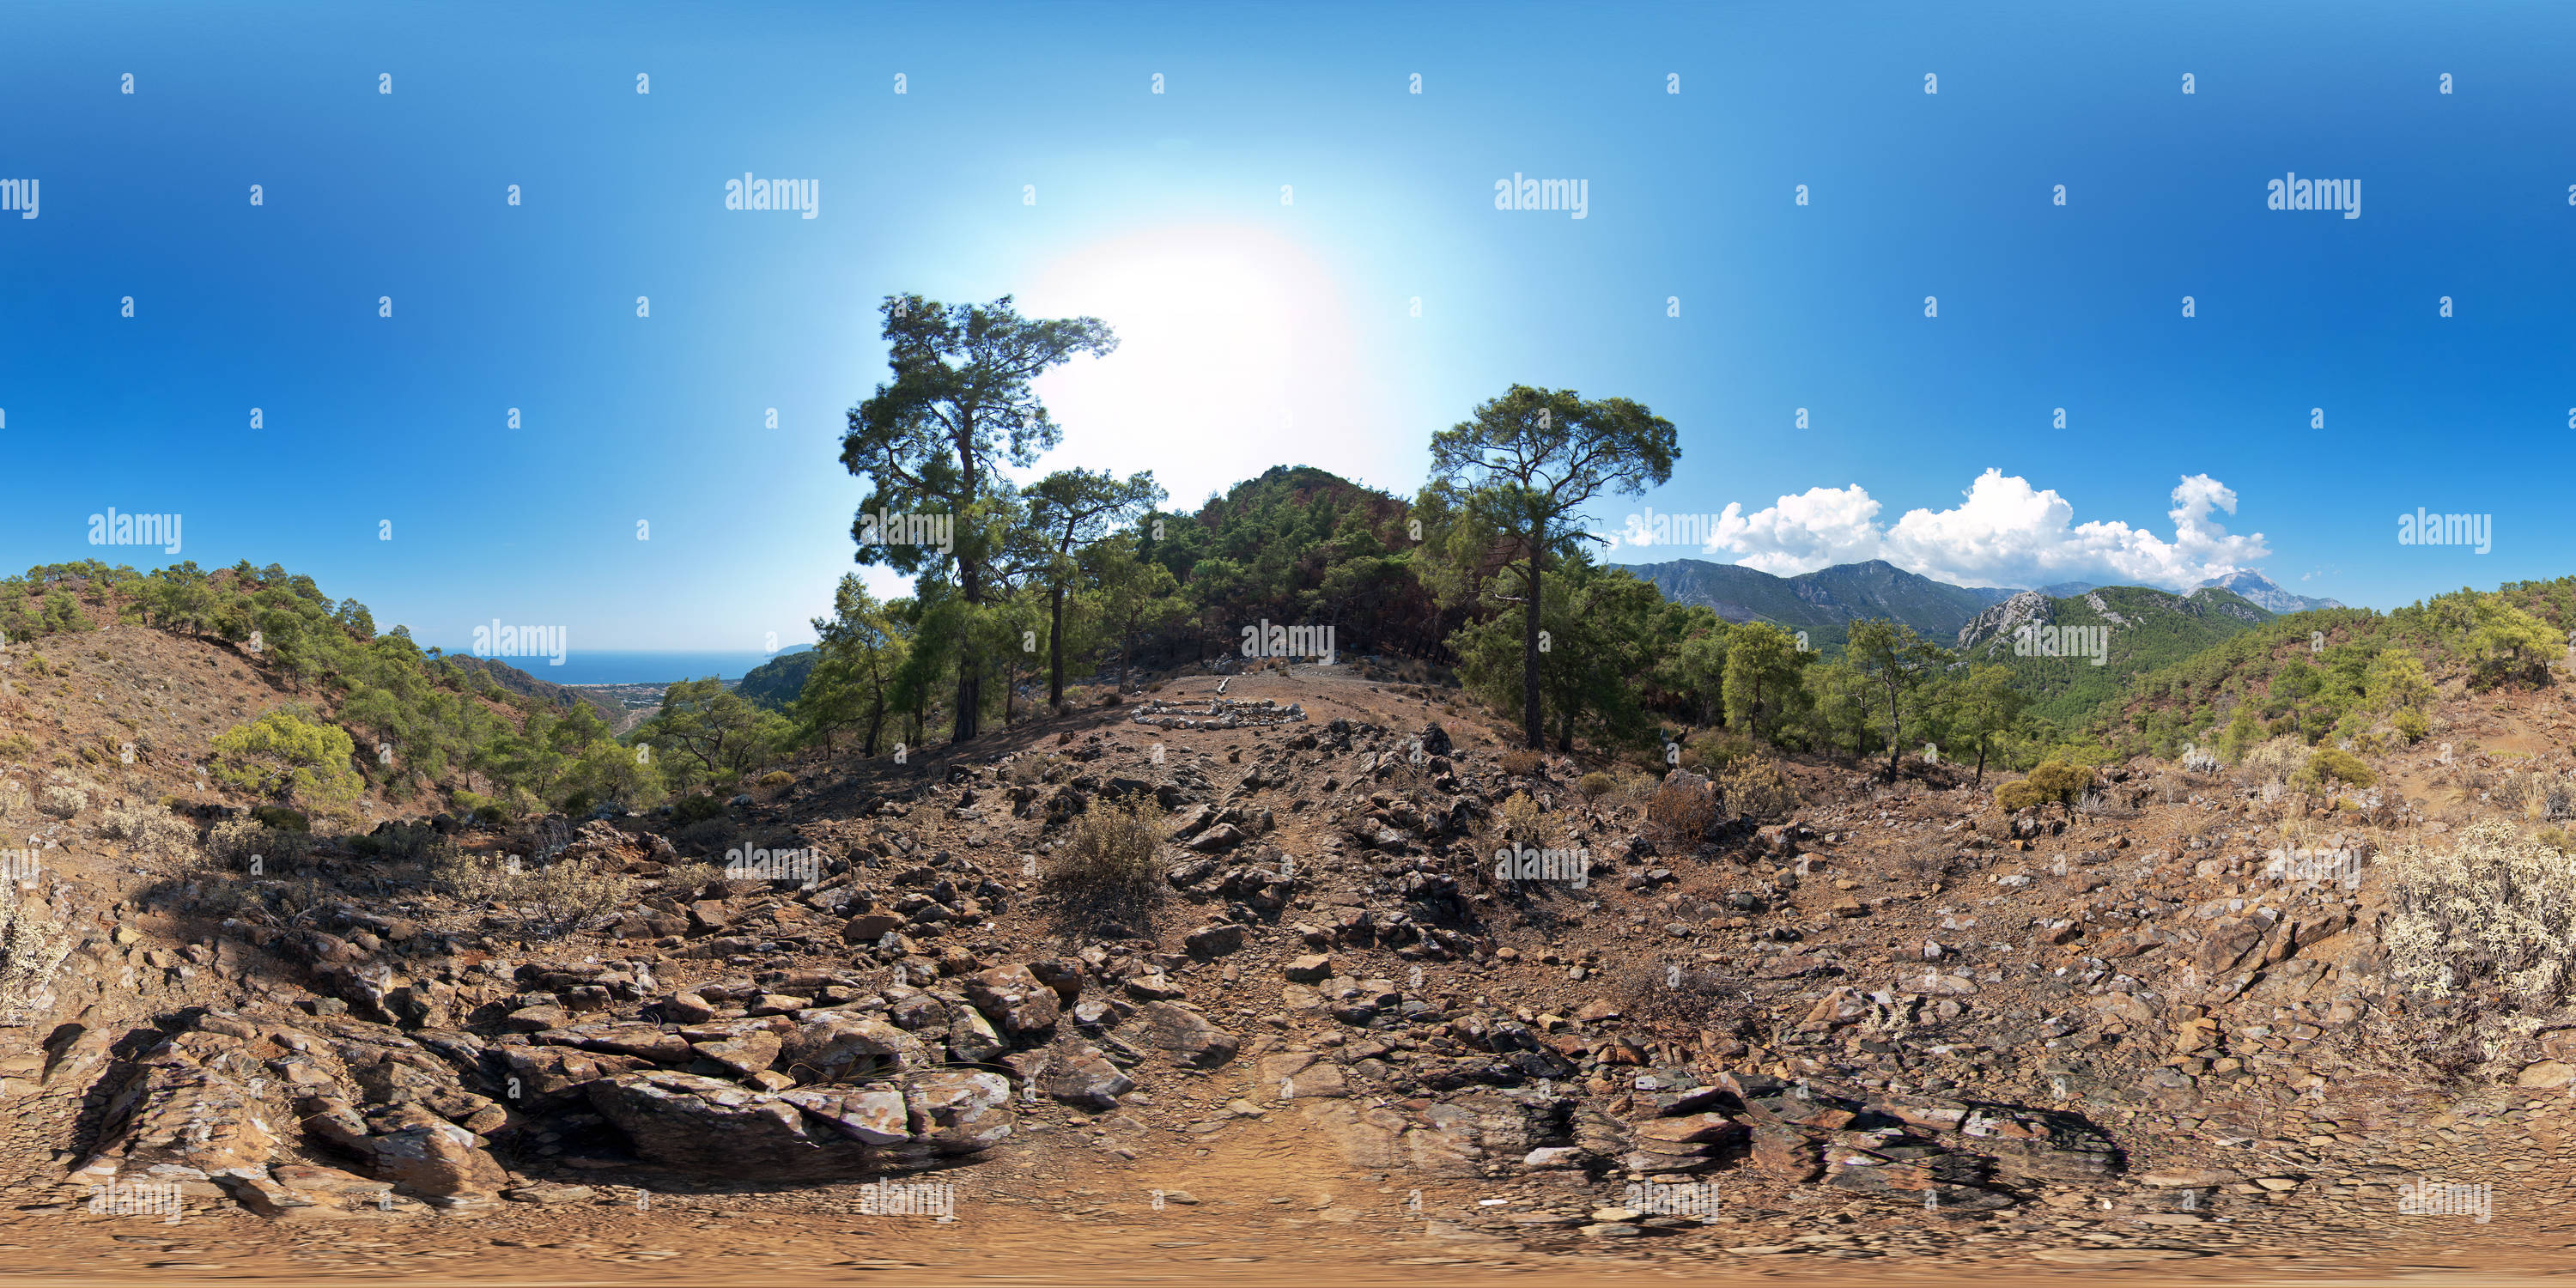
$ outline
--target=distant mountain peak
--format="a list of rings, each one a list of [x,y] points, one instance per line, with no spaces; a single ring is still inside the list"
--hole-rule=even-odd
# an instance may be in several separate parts
[[[2340,602],[2328,598],[2301,596],[2282,587],[2265,577],[2258,570],[2240,569],[2201,583],[2202,588],[2214,588],[2229,591],[2270,612],[2285,614],[2311,610],[2345,607]]]

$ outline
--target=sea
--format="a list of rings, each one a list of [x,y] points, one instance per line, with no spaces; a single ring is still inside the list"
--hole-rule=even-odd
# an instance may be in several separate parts
[[[637,651],[589,650],[569,649],[563,666],[552,665],[546,658],[501,658],[540,680],[569,685],[610,684],[665,684],[714,676],[731,682],[777,657],[805,650],[788,649],[776,654],[757,651]]]

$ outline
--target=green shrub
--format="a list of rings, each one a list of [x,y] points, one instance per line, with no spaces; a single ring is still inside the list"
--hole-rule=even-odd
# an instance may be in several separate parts
[[[2392,718],[2392,724],[2397,733],[2410,744],[2419,742],[2431,732],[2430,722],[2423,713],[2413,708],[2405,708],[2397,712]]]
[[[1739,733],[1721,729],[1713,729],[1701,733],[1686,744],[1680,756],[1679,767],[1714,777],[1741,760],[1762,756],[1761,747],[1751,739]]]
[[[1994,794],[1998,807],[2008,814],[2026,808],[2056,803],[2071,815],[2073,807],[2093,781],[2090,769],[2048,759],[2035,768],[2024,779],[1999,785]]]
[[[1611,775],[1597,770],[1584,774],[1578,781],[1577,790],[1587,798],[1596,799],[1609,793],[1617,787],[1617,781]]]
[[[316,806],[330,811],[354,803],[365,783],[350,765],[354,749],[349,735],[337,726],[308,720],[298,711],[283,706],[217,735],[212,741],[214,752],[213,774],[223,785],[285,804]]]
[[[282,832],[307,833],[311,831],[307,816],[290,808],[272,805],[254,806],[249,812],[252,818],[273,830]]]
[[[712,795],[702,793],[684,797],[672,805],[674,822],[681,826],[689,826],[721,816],[725,809],[724,804]]]
[[[758,780],[761,786],[774,789],[791,785],[796,781],[793,773],[783,770],[777,770],[764,775]]]
[[[2337,781],[2359,787],[2366,787],[2375,782],[2375,774],[2356,755],[2334,748],[2320,748],[2313,753],[2293,784],[2311,791],[2327,791]]]

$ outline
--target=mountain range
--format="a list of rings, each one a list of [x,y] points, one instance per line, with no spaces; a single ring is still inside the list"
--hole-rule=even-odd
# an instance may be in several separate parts
[[[2302,596],[2289,591],[2252,570],[2241,570],[2203,582],[2202,586],[2227,590],[2272,613],[2285,614],[2318,609],[2342,608],[2346,606],[2330,598]]]
[[[1655,585],[1668,601],[1708,606],[1730,622],[1769,621],[1793,632],[1806,632],[1810,648],[1839,653],[1848,623],[1858,619],[1887,619],[1908,625],[1927,638],[1946,645],[1978,614],[2016,593],[2009,589],[1959,587],[1902,570],[1883,560],[1834,566],[1784,578],[1747,567],[1685,559],[1656,564],[1628,565],[1628,571]]]
[[[1907,572],[1881,560],[1833,566],[1785,578],[1744,566],[1684,559],[1654,564],[1626,565],[1629,571],[1656,586],[1669,601],[1707,606],[1731,622],[1770,621],[1792,631],[1808,631],[1811,647],[1838,652],[1848,621],[1865,618],[1895,620],[1940,644],[1949,645],[1978,614],[2025,591],[2014,588],[1962,587]],[[2294,594],[2252,570],[2241,570],[2203,582],[2201,586],[2226,591],[2270,615],[2345,606],[2332,599]],[[2072,599],[2104,588],[2101,583],[2073,580],[2037,587],[2035,593],[2050,600]]]

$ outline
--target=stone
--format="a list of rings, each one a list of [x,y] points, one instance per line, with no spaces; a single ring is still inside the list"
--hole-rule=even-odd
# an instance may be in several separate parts
[[[1333,958],[1325,954],[1308,954],[1293,959],[1282,969],[1286,979],[1303,984],[1316,984],[1335,974],[1335,964]]]
[[[537,1040],[554,1045],[575,1045],[585,1050],[632,1057],[662,1064],[685,1064],[693,1055],[689,1041],[678,1034],[665,1032],[657,1025],[639,1022],[613,1022],[553,1030],[537,1035]]]
[[[995,968],[967,977],[966,990],[967,1000],[992,1021],[997,1031],[1017,1043],[1038,1035],[1053,1027],[1060,1014],[1060,998],[1054,989],[1041,982],[1027,967],[1015,965]]]
[[[503,1191],[501,1197],[508,1201],[541,1205],[564,1205],[592,1202],[596,1196],[596,1191],[590,1187],[549,1182],[540,1182]]]
[[[1197,929],[1185,937],[1184,944],[1185,950],[1194,957],[1205,961],[1241,950],[1246,940],[1243,926],[1230,924],[1216,924]]]
[[[569,1022],[569,1015],[562,1007],[553,1005],[537,1005],[521,1008],[511,1012],[504,1019],[504,1026],[512,1031],[531,1033],[561,1028]]]
[[[908,1110],[922,1130],[916,1135],[938,1153],[950,1156],[981,1152],[999,1144],[1011,1135],[1016,1115],[1009,1108],[1010,1082],[1000,1075],[978,1070],[943,1069],[907,1078],[903,1095]]]
[[[1745,1127],[1717,1113],[1704,1112],[1696,1114],[1646,1120],[1635,1125],[1634,1134],[1642,1147],[1653,1148],[1647,1141],[1662,1145],[1713,1145],[1741,1140],[1748,1134]]]
[[[1129,996],[1139,1001],[1148,1002],[1175,1000],[1186,996],[1186,989],[1176,984],[1160,971],[1149,971],[1126,980],[1125,989]]]
[[[1064,1005],[1073,1005],[1082,993],[1083,975],[1079,961],[1058,958],[1031,962],[1026,965],[1031,975],[1057,993],[1060,1003]]]
[[[982,1063],[990,1061],[1008,1049],[1008,1045],[982,1013],[970,1007],[956,1008],[950,1017],[947,1044],[952,1059],[966,1063]]]
[[[1087,1051],[1068,1057],[1050,1059],[1038,1081],[1042,1092],[1060,1101],[1080,1107],[1102,1110],[1116,1108],[1118,1097],[1135,1088],[1135,1082],[1095,1051]]]
[[[2556,1089],[2565,1087],[2572,1081],[2576,1081],[2576,1066],[2564,1061],[2552,1059],[2534,1063],[2525,1067],[2517,1074],[2514,1085],[2519,1088],[2532,1089]]]
[[[696,1054],[743,1076],[749,1076],[769,1069],[777,1059],[783,1047],[782,1037],[774,1031],[763,1028],[721,1041],[696,1043],[693,1048]]]
[[[800,1089],[778,1092],[778,1098],[844,1136],[866,1145],[893,1145],[910,1139],[909,1114],[903,1093],[896,1090],[840,1090]]]
[[[889,912],[868,912],[852,916],[844,926],[842,937],[845,943],[857,945],[873,945],[889,933],[896,931],[907,924],[903,917]]]
[[[920,1039],[878,1018],[843,1011],[824,1011],[797,1027],[784,1041],[776,1067],[805,1084],[843,1082],[887,1072],[900,1072],[927,1067],[932,1061]]]
[[[872,1150],[838,1131],[809,1132],[801,1108],[777,1095],[746,1090],[720,1080],[679,1073],[625,1074],[589,1084],[592,1106],[629,1138],[640,1158],[668,1167],[721,1177],[814,1179],[853,1176],[870,1170]]]
[[[1137,1019],[1142,1025],[1145,1044],[1170,1052],[1178,1062],[1193,1068],[1212,1069],[1228,1063],[1240,1049],[1240,1040],[1234,1035],[1218,1029],[1195,1012],[1168,1002],[1149,1002],[1140,1009]]]
[[[482,1147],[482,1139],[454,1124],[440,1122],[407,1127],[369,1138],[373,1167],[381,1176],[416,1193],[443,1199],[488,1199],[509,1183],[507,1174]]]

